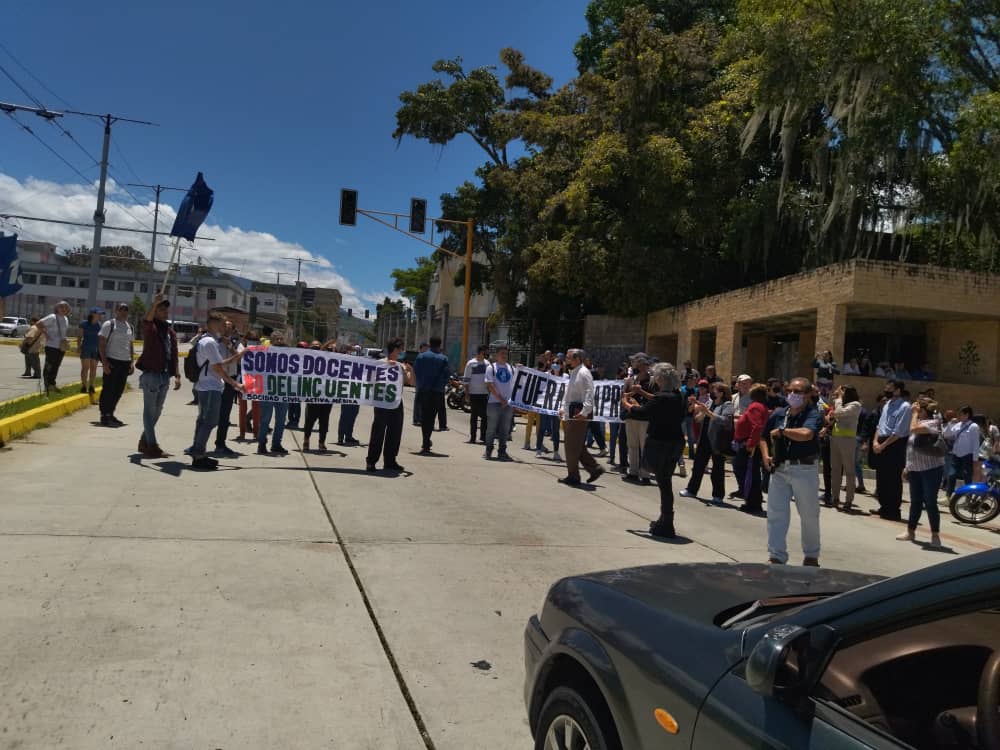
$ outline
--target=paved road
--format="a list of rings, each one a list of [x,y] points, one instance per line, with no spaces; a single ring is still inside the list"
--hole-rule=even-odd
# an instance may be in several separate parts
[[[482,461],[480,448],[466,445],[465,418],[451,411],[452,431],[435,435],[435,447],[447,457],[418,458],[419,435],[407,424],[401,461],[412,473],[399,477],[365,474],[362,447],[268,459],[237,443],[244,456],[209,474],[188,472],[181,450],[190,440],[195,416],[185,390],[170,393],[159,439],[177,457],[141,462],[134,452],[139,432],[140,396],[127,394],[118,415],[130,424],[117,430],[95,427],[96,410],[80,412],[0,452],[4,491],[0,495],[0,722],[0,747],[38,748],[173,747],[226,748],[422,748],[420,722],[438,750],[530,748],[522,700],[522,629],[555,579],[573,573],[647,563],[764,559],[764,520],[687,499],[679,502],[677,543],[656,542],[635,534],[658,512],[657,488],[626,485],[611,473],[589,492],[557,485],[560,467],[517,448],[513,465]],[[900,527],[880,520],[823,511],[823,565],[893,574],[1000,544],[1000,528],[967,529],[944,519],[945,553],[893,541]],[[363,409],[356,434],[367,443],[368,413]],[[296,449],[302,435],[290,433],[285,447]]]

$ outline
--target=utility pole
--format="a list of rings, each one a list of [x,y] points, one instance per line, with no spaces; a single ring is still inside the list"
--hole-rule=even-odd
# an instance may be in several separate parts
[[[160,204],[160,196],[162,191],[170,190],[174,191],[187,192],[187,188],[182,188],[168,187],[160,185],[149,185],[137,183],[127,183],[128,186],[148,188],[155,190],[155,204],[150,257],[150,270],[155,274],[155,264],[157,240],[158,216]],[[147,306],[152,305],[153,291],[154,284],[148,284]]]
[[[276,282],[274,294],[273,299],[273,306],[275,317],[278,313],[278,307],[277,300],[280,284],[280,275],[288,275],[283,272],[276,272]]]
[[[288,260],[297,262],[296,291],[296,307],[294,321],[294,335],[298,336],[299,329],[301,321],[302,299],[302,292],[300,284],[301,274],[301,263],[305,262],[318,264],[320,261],[309,259],[305,259],[297,257],[284,257],[281,259]]]

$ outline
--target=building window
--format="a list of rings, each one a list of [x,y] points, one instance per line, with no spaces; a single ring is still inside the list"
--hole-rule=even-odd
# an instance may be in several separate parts
[[[238,305],[238,295],[234,293],[231,296],[231,303],[234,307]]]
[[[115,291],[115,284],[114,280],[104,279],[102,282],[102,290],[111,291]]]
[[[38,303],[43,305],[46,304],[47,299],[45,295],[38,295]]]
[[[22,282],[25,284],[37,284],[37,274],[23,273],[22,276]]]
[[[77,288],[89,288],[89,279],[85,278],[81,278],[83,279],[78,279],[77,284]]]
[[[149,289],[149,286],[147,282],[140,282],[139,289],[140,293],[148,293]]]
[[[57,277],[53,275],[42,275],[40,281],[41,285],[53,286],[57,286]]]
[[[206,296],[207,300],[214,300],[217,298],[216,289],[209,287],[206,292]]]
[[[135,287],[135,282],[131,281],[118,281],[118,291],[134,292]]]
[[[74,277],[61,277],[60,282],[62,287],[75,287],[76,285]]]
[[[178,296],[185,297],[193,297],[193,288],[189,286],[179,286],[177,292]]]

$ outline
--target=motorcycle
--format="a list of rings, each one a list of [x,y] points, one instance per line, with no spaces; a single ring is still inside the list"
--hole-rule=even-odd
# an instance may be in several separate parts
[[[466,384],[461,380],[457,378],[451,378],[445,392],[446,403],[449,408],[457,410],[461,410],[467,413],[471,413],[471,403],[468,398]]]
[[[991,459],[983,461],[983,469],[988,481],[981,483],[971,483],[958,488],[950,498],[949,509],[953,516],[961,522],[979,525],[991,521],[1000,514],[1000,457],[995,456]]]

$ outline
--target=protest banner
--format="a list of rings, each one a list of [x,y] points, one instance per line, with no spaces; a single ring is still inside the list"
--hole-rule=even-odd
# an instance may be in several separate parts
[[[565,407],[564,400],[569,377],[519,366],[516,369],[510,404],[516,409],[550,415],[557,415]],[[620,409],[624,381],[620,380],[602,380],[594,382],[594,407],[593,420],[604,422],[621,422]]]
[[[247,400],[256,401],[322,403],[344,403],[385,408],[397,408],[401,402],[403,383],[403,371],[400,366],[380,363],[372,359],[323,351],[280,347],[248,347],[241,358],[243,377]]]

